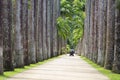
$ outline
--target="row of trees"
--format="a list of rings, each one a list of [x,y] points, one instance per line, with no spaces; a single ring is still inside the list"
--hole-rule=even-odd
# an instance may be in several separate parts
[[[0,74],[4,74],[2,73],[7,70],[8,71],[14,70],[15,67],[19,67],[20,68],[26,66],[24,65],[29,65],[32,63],[34,63],[59,55],[62,47],[65,45],[64,42],[64,40],[59,36],[58,35],[58,31],[56,27],[56,20],[60,14],[60,0],[0,0],[0,6],[1,4],[0,11],[0,54]]]
[[[87,0],[86,3],[86,16],[84,28],[84,34],[83,39],[79,42],[78,49],[78,53],[79,51],[80,55],[85,56],[93,61],[98,64],[102,66],[104,66],[104,68],[109,69],[116,73],[120,73],[120,5],[119,7],[120,1],[118,0]]]

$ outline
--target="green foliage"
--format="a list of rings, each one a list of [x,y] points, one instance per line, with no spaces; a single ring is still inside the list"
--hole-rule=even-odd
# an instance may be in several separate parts
[[[31,2],[32,1],[28,0],[28,9],[31,9],[32,8],[31,3]]]
[[[120,74],[117,74],[110,71],[112,70],[107,70],[100,66],[96,64],[90,60],[84,57],[81,57],[81,58],[91,65],[101,73],[105,75],[111,80],[120,80]]]
[[[82,36],[83,34],[84,23],[85,15],[85,11],[84,13],[85,9],[85,0],[61,0],[61,18],[60,16],[57,20],[58,30],[59,35],[65,39],[69,40],[68,41],[68,45],[69,43],[70,47],[75,47],[77,44],[79,40]]]
[[[116,5],[117,9],[119,9],[120,11],[120,0],[116,0]]]
[[[69,18],[67,16],[65,19],[61,17],[60,16],[57,20],[57,25],[58,23],[57,27],[58,25],[57,30],[58,28],[58,34],[65,39],[67,38],[67,37],[70,33],[69,34],[70,28],[68,22],[69,24]]]
[[[70,45],[66,45],[65,47],[62,47],[62,54],[66,54],[70,52]]]

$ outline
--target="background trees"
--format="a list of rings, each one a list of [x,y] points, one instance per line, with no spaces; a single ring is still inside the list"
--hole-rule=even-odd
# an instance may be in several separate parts
[[[58,28],[57,26],[58,30],[58,34],[64,39],[66,40],[64,42],[68,41],[67,42],[69,46],[70,44],[70,48],[75,48],[75,47],[78,43],[79,39],[82,37],[83,31],[84,21],[85,15],[84,10],[85,12],[85,0],[80,0],[82,1],[78,0],[61,0],[61,18],[60,16],[57,20]]]

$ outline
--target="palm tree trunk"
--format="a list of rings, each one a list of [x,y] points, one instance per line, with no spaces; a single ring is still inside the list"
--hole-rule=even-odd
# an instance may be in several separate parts
[[[48,54],[48,58],[52,57],[51,56],[51,31],[52,23],[51,25],[52,21],[51,19],[52,13],[52,9],[51,11],[52,7],[52,3],[51,5],[52,1],[53,0],[47,0],[47,46]]]
[[[39,59],[39,58],[38,54],[39,56],[38,48],[39,50],[38,43],[38,16],[39,12],[38,14],[39,6],[38,8],[39,4],[38,6],[38,0],[34,0],[34,31],[35,35],[34,33],[35,40],[35,44],[36,56],[36,60],[38,63]]]
[[[3,32],[4,22],[4,18],[2,17],[4,14],[3,10],[4,8],[3,9],[4,3],[3,4],[4,0],[0,0],[0,6],[1,4],[0,11],[0,25],[1,23],[0,28],[0,74],[3,74]]]
[[[36,63],[36,57],[35,44],[35,40],[34,33],[35,35],[34,28],[34,0],[30,0],[30,4],[29,17],[29,22],[28,20],[29,28],[29,49],[30,59],[30,63]]]
[[[57,0],[53,0],[53,56],[57,56],[58,53],[57,48],[57,31],[56,24],[57,12],[57,8],[56,10],[57,4],[56,6],[57,2],[56,4]]]
[[[4,48],[3,52],[4,60],[4,69],[10,71],[10,70],[14,70],[13,64],[13,60],[12,45],[12,4],[11,0],[4,0],[4,5],[3,9],[4,7],[3,13],[4,11],[4,15],[3,16],[5,21],[3,29],[4,31],[3,32],[4,36],[3,41]]]
[[[39,11],[38,24],[38,32],[39,32],[38,36],[39,42],[38,43],[39,49],[38,53],[39,51],[39,56],[38,54],[39,58],[39,61],[42,61],[43,59],[43,44],[42,40],[43,34],[43,21],[42,23],[43,19],[43,13],[42,15],[43,6],[43,0],[39,0],[38,4],[39,2]]]
[[[47,59],[48,57],[47,44],[47,5],[46,7],[47,3],[46,5],[47,1],[48,0],[43,0],[43,51],[44,59]]]
[[[89,38],[90,34],[90,17],[91,11],[90,13],[91,7],[91,0],[87,0],[86,3],[86,9],[87,7],[86,12],[87,15],[86,20],[86,30],[85,28],[86,32],[85,30],[86,34],[86,39],[85,37],[86,43],[86,52],[85,53],[86,57],[90,58],[90,52],[89,54],[90,50],[90,42],[89,44],[90,40],[90,36]]]
[[[104,17],[103,18],[103,52],[102,65],[103,67],[105,65],[105,61],[106,49],[106,42],[107,30],[107,0],[104,0],[104,4],[103,13]]]
[[[57,6],[57,19],[60,15],[60,0],[57,0],[56,4]],[[58,29],[57,32],[57,55],[60,55],[60,51],[59,44],[60,46],[59,41]],[[57,20],[56,19],[56,21],[57,21]],[[57,25],[56,26],[57,28]]]
[[[25,65],[29,65],[30,64],[29,60],[29,56],[27,55],[29,55],[28,50],[28,0],[22,0],[21,3],[21,22],[22,36],[22,40],[24,53],[24,63]]]
[[[21,25],[21,18],[20,20],[21,12],[21,0],[16,0],[16,20],[15,33],[15,67],[24,67],[24,58],[23,49],[22,38]]]
[[[114,29],[115,23],[115,0],[108,0],[108,4],[106,5],[108,5],[107,12],[107,34],[106,38],[107,36],[106,45],[106,53],[105,64],[105,68],[108,69],[112,69],[112,66],[114,58],[114,33],[115,27]]]
[[[94,41],[93,45],[94,43],[93,54],[93,60],[96,64],[97,63],[98,53],[98,43],[97,45],[98,41],[98,32],[97,34],[98,30],[98,4],[99,0],[95,0],[95,7],[94,5],[95,9],[94,20]]]
[[[91,0],[91,8],[90,21],[90,43],[89,41],[90,45],[91,45],[89,55],[90,53],[90,59],[93,60],[93,47],[94,37],[93,39],[94,33],[93,35],[94,29],[94,16],[93,18],[94,14],[94,0]]]
[[[99,0],[99,7],[98,12],[99,10],[98,15],[99,16],[98,19],[99,20],[98,27],[98,58],[97,63],[102,66],[104,66],[105,52],[105,51],[106,37],[105,39],[106,35],[106,23],[107,19],[105,18],[106,16],[106,0]]]
[[[120,73],[120,10],[119,9],[116,9],[116,19],[115,19],[116,21],[115,22],[117,22],[115,23],[115,45],[114,45],[114,62],[113,62],[113,67],[112,70],[113,72],[115,72],[115,73]],[[117,1],[116,1],[117,2]],[[117,3],[116,4],[117,4]]]

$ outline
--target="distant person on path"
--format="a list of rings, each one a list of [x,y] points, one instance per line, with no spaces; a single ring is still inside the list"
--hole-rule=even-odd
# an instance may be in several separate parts
[[[70,52],[70,56],[74,56],[75,51],[73,50],[75,49],[71,49]]]

